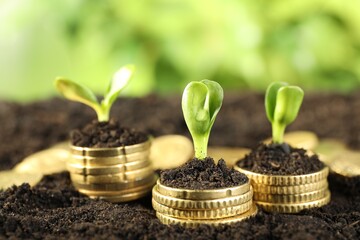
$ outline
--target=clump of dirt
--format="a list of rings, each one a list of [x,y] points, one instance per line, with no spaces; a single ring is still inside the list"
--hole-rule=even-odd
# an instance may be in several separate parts
[[[121,127],[118,121],[112,119],[106,122],[101,122],[94,120],[81,129],[72,130],[70,140],[73,145],[83,147],[104,148],[117,147],[136,144],[145,142],[148,139],[145,133],[140,132],[132,129]]]
[[[319,171],[324,168],[324,164],[320,161],[317,155],[308,156],[306,153],[306,150],[302,149],[294,148],[285,143],[283,144],[265,144],[261,143],[255,148],[241,160],[237,162],[237,165],[242,168],[258,173],[262,174],[279,175],[298,175],[307,174]]]
[[[201,190],[202,189],[213,189],[237,186],[241,185],[249,181],[247,177],[243,174],[233,169],[228,168],[224,160],[220,159],[216,165],[212,158],[208,157],[203,160],[197,159],[193,159],[186,163],[182,166],[177,168],[161,171],[161,175],[160,180],[162,184],[170,187]]]

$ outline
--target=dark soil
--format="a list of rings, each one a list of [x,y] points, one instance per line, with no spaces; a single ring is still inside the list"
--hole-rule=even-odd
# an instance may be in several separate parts
[[[258,173],[262,174],[279,175],[298,175],[307,174],[319,171],[324,168],[324,164],[320,161],[317,155],[308,156],[305,149],[293,148],[286,143],[282,144],[267,144],[260,143],[257,147],[253,149],[250,153],[245,156],[243,160],[237,162],[237,165],[242,168]]]
[[[187,229],[177,226],[166,226],[159,223],[151,206],[151,196],[127,204],[113,204],[98,200],[92,200],[80,194],[72,187],[68,173],[60,173],[44,177],[40,183],[32,189],[25,185],[6,190],[0,194],[0,239],[131,239],[318,239],[360,239],[360,177],[350,178],[330,174],[329,181],[332,199],[330,204],[318,209],[307,210],[295,215],[265,213],[261,210],[254,218],[228,226],[212,227],[204,225],[196,229]],[[82,127],[96,117],[92,110],[79,104],[60,99],[53,99],[26,105],[0,102],[0,169],[10,169],[27,155],[50,146],[55,143],[67,139],[68,133],[71,129]],[[303,106],[297,119],[287,130],[312,130],[322,138],[336,138],[349,144],[352,148],[360,150],[360,110],[360,92],[347,96],[328,94],[305,95]],[[255,147],[260,140],[269,137],[271,133],[270,125],[266,118],[263,103],[263,95],[250,93],[236,94],[226,93],[222,110],[214,125],[209,145]],[[116,102],[112,114],[124,126],[130,126],[156,136],[164,134],[182,134],[189,136],[181,111],[180,96],[172,98],[163,98],[151,96],[141,99],[122,99]]]
[[[203,160],[193,159],[182,166],[174,169],[167,170],[161,171],[160,180],[162,184],[169,187],[191,189],[201,190],[206,189],[214,189],[237,186],[241,185],[248,182],[248,178],[243,174],[227,167],[225,161],[222,159],[219,160],[218,164],[215,164],[214,160],[208,157]]]
[[[132,145],[144,142],[148,139],[146,134],[132,129],[121,127],[118,121],[112,119],[107,122],[98,122],[97,120],[93,120],[92,122],[81,129],[76,129],[71,132],[70,140],[73,145],[83,147],[103,148],[118,147],[123,146]]]

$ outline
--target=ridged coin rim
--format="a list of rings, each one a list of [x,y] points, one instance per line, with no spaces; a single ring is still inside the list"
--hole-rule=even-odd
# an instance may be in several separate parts
[[[252,187],[253,185],[254,192],[259,192],[269,194],[298,194],[316,191],[324,188],[328,188],[328,183],[327,179],[323,179],[325,180],[318,181],[318,182],[300,185],[288,186],[274,186],[270,185],[258,184],[254,182],[252,182]]]
[[[212,209],[216,209],[230,207],[242,204],[249,201],[253,199],[253,191],[251,185],[249,191],[241,195],[211,200],[192,200],[182,199],[166,196],[161,194],[157,189],[157,184],[153,188],[152,193],[153,199],[159,203],[168,207],[185,210],[197,210]]]
[[[234,169],[242,173],[243,173],[254,182],[258,184],[270,185],[279,186],[288,186],[306,184],[317,182],[327,178],[329,172],[329,168],[325,166],[322,170],[313,173],[300,175],[268,175],[256,173],[239,167],[235,164]]]

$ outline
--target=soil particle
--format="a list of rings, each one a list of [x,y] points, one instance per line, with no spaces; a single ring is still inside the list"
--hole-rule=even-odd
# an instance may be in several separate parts
[[[212,158],[207,157],[203,160],[193,159],[186,163],[182,166],[178,168],[167,170],[161,171],[160,179],[161,183],[169,187],[191,189],[213,189],[237,186],[241,185],[248,182],[248,178],[243,174],[227,167],[225,161],[221,158],[216,165]]]
[[[125,128],[119,125],[118,121],[112,119],[107,122],[99,122],[95,120],[81,129],[72,130],[70,139],[73,145],[83,147],[104,148],[125,146],[128,145],[132,145],[144,142],[148,139],[145,133],[139,132],[133,129]]]
[[[324,164],[319,160],[317,155],[308,156],[305,149],[293,148],[287,144],[270,144],[268,145],[261,143],[249,153],[246,155],[244,159],[237,162],[238,166],[243,168],[257,173],[275,175],[298,175],[307,174],[319,171],[324,168]]]

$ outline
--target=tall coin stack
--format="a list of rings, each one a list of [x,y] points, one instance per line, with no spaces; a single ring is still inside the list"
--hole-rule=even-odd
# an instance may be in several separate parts
[[[201,224],[206,224],[215,225],[235,222],[243,220],[255,215],[257,212],[257,208],[252,200],[253,194],[252,188],[248,182],[240,186],[221,189],[201,190],[192,190],[168,187],[161,184],[158,179],[157,185],[154,186],[152,204],[160,221],[165,224],[179,224],[186,227],[195,227]]]
[[[254,201],[266,211],[270,212],[287,213],[296,213],[304,209],[323,206],[330,202],[330,192],[328,188],[327,176],[329,171],[327,166],[317,172],[309,174],[284,176],[280,175],[267,175],[255,173],[235,166],[235,169],[248,176],[254,189]]]
[[[98,198],[113,202],[124,202],[137,199],[149,193],[154,185],[156,180],[153,169],[149,160],[150,145],[150,141],[134,145],[112,148],[87,148],[75,146],[71,146],[71,157],[67,163],[67,168],[69,172],[74,186],[82,193],[87,195],[92,198]]]

